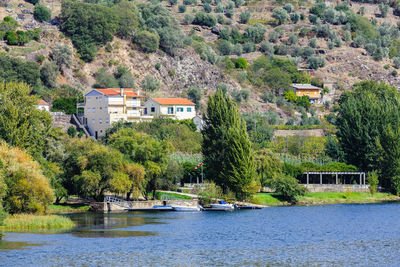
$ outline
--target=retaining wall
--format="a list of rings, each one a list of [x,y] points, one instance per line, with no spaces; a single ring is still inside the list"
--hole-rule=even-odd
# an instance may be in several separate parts
[[[90,204],[89,211],[100,212],[114,212],[130,210],[147,210],[151,209],[155,205],[161,205],[184,206],[193,207],[199,205],[198,200],[164,200],[166,201],[158,200],[152,201],[127,201],[122,205],[118,203],[114,202],[94,202]]]
[[[344,185],[328,184],[330,185],[324,184],[310,184],[308,185],[304,184],[307,188],[309,192],[345,192],[349,191],[352,192],[369,192],[369,185]]]

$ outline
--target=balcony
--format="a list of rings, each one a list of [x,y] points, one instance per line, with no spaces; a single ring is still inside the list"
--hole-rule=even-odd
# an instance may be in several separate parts
[[[77,103],[76,106],[77,104],[77,108],[85,108],[85,103]]]

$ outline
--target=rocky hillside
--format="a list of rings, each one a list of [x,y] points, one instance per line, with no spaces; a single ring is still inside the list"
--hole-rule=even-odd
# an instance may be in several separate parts
[[[271,69],[254,70],[253,63],[262,56],[286,59],[300,69],[314,68],[315,77],[330,89],[323,97],[332,104],[343,91],[351,89],[352,84],[365,79],[384,81],[399,88],[400,80],[396,68],[400,67],[400,46],[397,16],[393,15],[397,10],[396,2],[384,4],[377,0],[376,4],[356,2],[343,3],[331,2],[322,3],[297,1],[243,1],[209,0],[197,1],[185,0],[156,2],[135,2],[134,12],[140,15],[126,36],[121,36],[116,29],[111,39],[96,44],[97,50],[93,59],[87,60],[80,53],[75,36],[64,25],[69,16],[62,13],[62,3],[58,0],[42,0],[35,5],[21,0],[1,0],[0,19],[8,16],[18,21],[18,26],[10,30],[27,32],[40,28],[40,38],[19,45],[11,44],[6,31],[8,26],[3,22],[0,27],[3,40],[0,50],[3,55],[39,62],[41,69],[41,84],[45,89],[57,93],[41,95],[47,100],[52,101],[63,96],[61,90],[58,94],[57,88],[65,84],[85,92],[95,85],[102,86],[115,84],[121,65],[129,71],[128,83],[147,96],[188,96],[188,90],[199,87],[203,107],[209,93],[222,86],[237,100],[244,112],[256,112],[276,111],[285,122],[291,117],[299,117],[304,111],[292,104],[279,102],[280,95],[279,90],[288,88],[273,82],[279,78],[267,76]],[[167,34],[162,32],[163,26],[154,26],[155,20],[148,19],[144,3],[152,7],[162,5],[170,16],[163,23],[172,23],[166,26],[182,33],[174,42],[179,43],[173,53],[167,49],[163,43],[167,42]],[[161,46],[150,52],[137,39],[138,33],[145,31],[156,36]],[[72,51],[68,64],[61,64],[54,55],[54,47],[61,43]],[[92,4],[112,11],[124,22],[121,9],[115,9],[116,2],[102,0]],[[41,22],[37,8],[41,5],[52,11],[50,17]],[[51,67],[45,66],[47,61],[58,64],[55,81],[49,81]],[[317,109],[319,115],[326,114],[332,105]],[[238,66],[241,58],[245,59],[247,66]],[[281,66],[272,66],[283,72],[288,70]],[[276,94],[275,100],[270,98],[267,94]],[[299,82],[294,77],[289,82]],[[156,86],[145,86],[146,82]],[[154,13],[159,11],[149,8]]]

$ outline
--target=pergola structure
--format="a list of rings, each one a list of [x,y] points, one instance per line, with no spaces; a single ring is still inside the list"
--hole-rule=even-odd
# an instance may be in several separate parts
[[[361,185],[366,185],[366,179],[365,172],[304,172],[302,178],[305,176],[306,179],[301,179],[300,183],[309,184],[337,184],[335,185],[342,184],[354,184],[354,180],[357,184]]]

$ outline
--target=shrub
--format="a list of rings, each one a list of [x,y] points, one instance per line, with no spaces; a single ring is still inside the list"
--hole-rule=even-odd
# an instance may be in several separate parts
[[[379,9],[381,13],[381,15],[384,19],[385,18],[387,17],[388,9],[389,11],[389,6],[383,3],[380,3],[379,5]]]
[[[378,174],[378,172],[376,171],[372,171],[367,173],[367,180],[369,185],[369,189],[371,193],[371,194],[375,194],[377,191],[377,187],[379,183]]]
[[[218,13],[222,13],[224,10],[223,6],[220,4],[218,4],[215,8],[215,12]],[[223,20],[223,16],[222,15],[218,15],[218,23],[222,24]],[[222,18],[222,22],[220,22],[221,20]]]
[[[30,41],[29,40],[29,39],[25,32],[21,31],[17,31],[16,33],[18,37],[18,45],[22,46]]]
[[[272,44],[266,40],[265,40],[261,43],[260,47],[260,51],[263,52],[264,55],[268,56],[272,56],[274,53],[274,48]]]
[[[269,40],[270,41],[274,43],[275,43],[279,40],[280,36],[281,36],[279,32],[275,31],[272,31],[268,34]]]
[[[210,13],[212,10],[212,8],[210,4],[207,3],[203,5],[203,8],[206,13]]]
[[[146,90],[151,92],[159,90],[161,86],[161,82],[158,80],[149,75],[147,75],[144,80],[143,80],[141,85],[142,89]]]
[[[157,33],[154,33],[144,30],[135,34],[134,38],[134,42],[137,43],[144,52],[150,52],[148,53],[155,52],[159,48],[159,44],[160,38]]]
[[[276,193],[280,195],[282,199],[291,203],[295,203],[297,202],[299,197],[304,196],[307,191],[307,189],[303,186],[299,184],[297,179],[291,176],[283,174],[280,174],[280,175],[268,181],[268,186],[274,189]]]
[[[74,126],[70,126],[67,130],[67,134],[71,137],[72,137],[72,138],[76,136],[77,132]]]
[[[306,47],[303,51],[302,56],[304,57],[302,58],[307,58],[311,57],[314,53],[314,49],[313,49],[310,47]]]
[[[266,30],[263,26],[259,24],[255,24],[254,26],[250,26],[245,29],[244,37],[248,40],[253,42],[254,43],[260,43],[265,37]]]
[[[49,22],[51,17],[51,10],[45,6],[43,5],[35,5],[34,9],[34,13],[33,15],[35,20],[39,21],[37,22],[42,22],[44,21]]]
[[[237,8],[238,8],[244,4],[246,2],[243,0],[234,0],[235,6]]]
[[[188,25],[192,23],[194,19],[194,16],[190,14],[186,14],[184,18],[184,24]]]
[[[300,17],[297,13],[291,13],[290,16],[290,20],[295,24],[299,21]]]
[[[64,66],[65,67],[69,68],[71,66],[72,62],[72,51],[68,46],[61,43],[59,43],[54,46],[54,47],[51,54],[52,56],[53,61],[58,65],[60,69]]]
[[[312,48],[315,48],[317,46],[318,42],[317,38],[311,38],[309,42],[309,46]]]
[[[400,67],[400,57],[396,57],[394,58],[393,59],[393,66],[397,69],[399,69]]]
[[[232,49],[232,54],[239,56],[241,56],[243,52],[242,46],[241,44],[237,44],[233,46]]]
[[[185,13],[187,8],[186,9],[186,5],[179,5],[178,8],[178,12],[181,13]]]
[[[4,17],[2,22],[0,24],[0,30],[3,31],[14,31],[16,30],[18,26],[18,22],[16,20],[9,16],[5,16],[7,17]]]
[[[16,33],[12,31],[7,31],[5,35],[5,38],[8,45],[18,45],[19,42],[18,37]]]
[[[246,69],[247,67],[247,60],[243,58],[238,58],[235,63],[235,67],[237,68]]]
[[[250,89],[246,88],[245,88],[240,91],[240,92],[244,101],[248,101],[250,97],[251,93]]]
[[[280,25],[286,22],[289,16],[286,10],[282,8],[277,8],[273,10],[273,12],[272,17],[276,19]]]
[[[289,44],[292,45],[297,44],[298,39],[296,34],[289,34],[288,39]]]
[[[44,85],[45,85],[51,88],[55,88],[57,85],[57,78],[60,72],[59,73],[59,68],[55,62],[53,61],[46,61],[40,71],[40,77]]]
[[[240,23],[245,24],[247,24],[250,19],[251,15],[249,11],[243,11],[245,12],[241,12],[240,15]]]
[[[264,99],[262,100],[268,103],[274,103],[276,102],[276,98],[275,94],[266,92],[266,94],[265,92],[262,96],[261,94],[261,98]]]
[[[201,43],[201,44],[196,50],[199,54],[202,59],[212,64],[216,64],[219,60],[219,56],[216,53],[211,46],[208,45],[204,43]]]
[[[168,0],[168,2],[169,2],[171,6],[173,6],[177,4],[178,0]]]
[[[200,101],[202,96],[201,88],[197,86],[193,86],[195,87],[190,87],[188,90],[188,98],[196,104],[196,109],[199,109],[200,105]]]
[[[254,43],[251,42],[247,42],[243,44],[243,52],[246,53],[250,53],[255,51],[256,49],[256,47]]]
[[[76,107],[77,101],[76,97],[61,97],[56,99],[55,99],[52,104],[52,108],[51,110],[55,112],[59,112],[57,111],[63,112],[67,114],[72,114],[76,113]]]
[[[198,25],[202,25],[211,27],[216,25],[216,19],[213,15],[202,12],[198,12],[195,16],[194,21],[193,19],[193,24]]]
[[[230,55],[232,51],[232,45],[229,41],[223,40],[222,40],[219,45],[218,48],[219,52],[220,50],[221,55]]]
[[[280,44],[280,45],[274,47],[274,50],[275,54],[280,55],[287,55],[288,53],[288,46],[284,44]]]
[[[225,16],[229,18],[232,18],[234,15],[234,9],[227,9],[225,12]]]
[[[182,48],[184,45],[185,36],[179,28],[178,29],[170,27],[165,27],[163,28],[158,30],[158,31],[160,38],[160,48],[167,53],[172,56],[175,56],[178,48]]]
[[[291,13],[293,10],[293,5],[289,3],[288,3],[284,5],[283,9],[284,9],[289,13]]]

